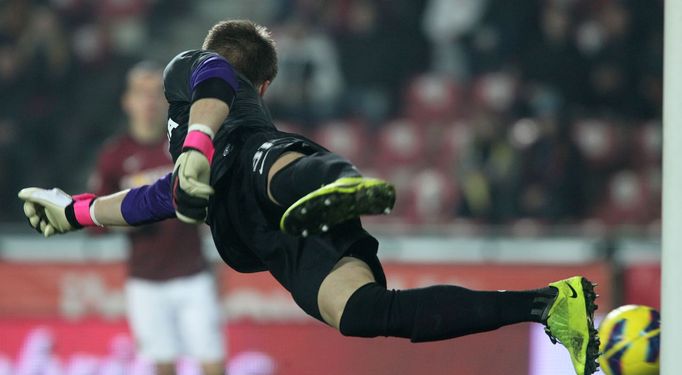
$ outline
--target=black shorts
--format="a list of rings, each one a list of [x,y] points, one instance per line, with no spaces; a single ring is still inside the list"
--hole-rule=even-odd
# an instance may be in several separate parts
[[[322,321],[317,302],[318,291],[323,280],[342,257],[351,255],[368,263],[378,283],[386,285],[385,275],[377,257],[378,241],[364,230],[359,219],[352,220],[334,227],[328,233],[304,238],[291,236],[279,231],[279,221],[285,208],[276,206],[267,199],[266,186],[268,170],[283,152],[294,151],[309,154],[329,151],[304,137],[274,130],[248,128],[234,134],[233,149],[235,159],[225,180],[216,185],[216,193],[209,209],[209,220],[216,245],[222,257],[231,267],[240,272],[269,271],[281,285],[291,293],[296,303],[308,314]]]

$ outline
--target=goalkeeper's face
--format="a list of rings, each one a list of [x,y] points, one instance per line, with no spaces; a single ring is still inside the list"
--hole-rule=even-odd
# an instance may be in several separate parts
[[[167,106],[163,93],[163,82],[161,72],[146,72],[142,71],[131,75],[128,80],[126,90],[123,97],[123,108],[129,119],[130,125],[135,128],[134,131],[148,133],[163,133]]]

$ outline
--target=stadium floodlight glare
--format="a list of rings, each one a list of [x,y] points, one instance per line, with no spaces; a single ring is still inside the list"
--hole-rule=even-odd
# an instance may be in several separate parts
[[[682,156],[682,105],[679,100],[682,96],[682,51],[679,47],[682,39],[682,0],[666,0],[664,22],[664,62],[663,149],[663,185],[662,266],[661,357],[661,375],[672,375],[679,374],[679,358],[674,358],[682,352],[682,319],[678,319],[682,314],[682,245],[682,167],[680,163]]]

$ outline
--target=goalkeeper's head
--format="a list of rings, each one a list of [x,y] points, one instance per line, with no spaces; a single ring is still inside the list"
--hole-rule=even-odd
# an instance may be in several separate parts
[[[225,20],[214,25],[208,32],[203,44],[203,49],[217,52],[229,61],[235,69],[245,76],[263,93],[267,87],[277,74],[277,56],[274,42],[267,28],[248,20]]]

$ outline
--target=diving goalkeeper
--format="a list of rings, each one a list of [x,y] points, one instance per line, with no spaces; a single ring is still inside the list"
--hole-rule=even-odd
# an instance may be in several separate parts
[[[71,196],[57,189],[26,188],[19,193],[29,223],[45,236],[72,231],[87,226],[138,226],[175,217],[187,223],[208,223],[221,258],[238,272],[270,272],[306,313],[349,336],[365,337],[388,336],[408,338],[414,343],[446,339],[493,330],[503,326],[523,322],[542,323],[553,342],[560,342],[568,349],[577,375],[595,373],[599,342],[592,322],[596,296],[590,281],[578,276],[549,284],[541,289],[522,291],[476,291],[448,284],[407,290],[387,290],[384,272],[377,257],[378,241],[361,227],[359,216],[391,212],[395,199],[395,189],[385,181],[363,177],[349,161],[299,135],[277,131],[262,98],[277,73],[276,48],[267,29],[250,21],[228,20],[211,27],[200,50],[183,51],[168,64],[164,73],[165,96],[169,104],[168,133],[175,171],[150,185],[99,197],[87,193]]]

